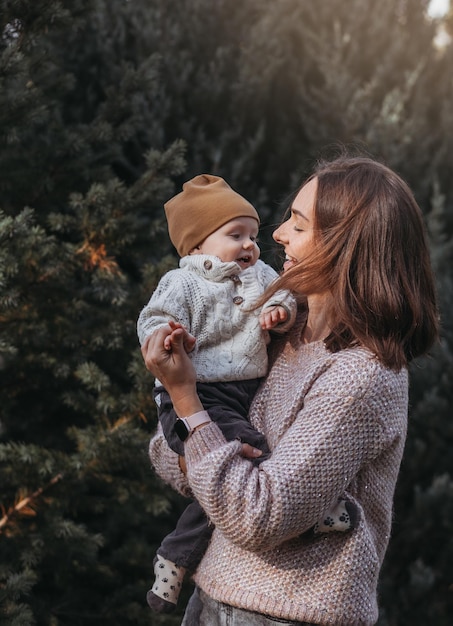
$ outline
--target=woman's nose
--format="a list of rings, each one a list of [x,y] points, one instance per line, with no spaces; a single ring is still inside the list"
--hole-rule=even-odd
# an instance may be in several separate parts
[[[283,237],[284,229],[284,225],[282,224],[274,231],[272,235],[274,240],[278,243],[281,244],[283,244],[282,235]]]

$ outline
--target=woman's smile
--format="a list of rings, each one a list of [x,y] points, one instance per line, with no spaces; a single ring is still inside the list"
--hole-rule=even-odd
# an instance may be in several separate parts
[[[287,255],[286,254],[285,259],[283,266],[283,271],[286,271],[291,268],[297,263],[297,259],[292,258]]]

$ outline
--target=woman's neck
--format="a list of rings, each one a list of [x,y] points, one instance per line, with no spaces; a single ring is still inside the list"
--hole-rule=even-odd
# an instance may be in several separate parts
[[[302,343],[310,343],[324,339],[329,335],[331,330],[329,325],[328,318],[330,308],[329,304],[330,298],[327,294],[315,294],[317,295],[308,296],[307,300],[308,306],[308,315],[307,322],[302,333]]]

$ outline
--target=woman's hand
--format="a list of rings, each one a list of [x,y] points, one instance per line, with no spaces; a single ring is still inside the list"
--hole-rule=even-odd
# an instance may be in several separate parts
[[[155,331],[146,341],[142,347],[142,354],[147,368],[162,384],[170,395],[175,411],[180,418],[204,410],[196,392],[196,376],[194,367],[184,348],[185,331],[182,327],[176,328],[167,325]]]
[[[245,458],[252,459],[259,457],[262,455],[262,451],[250,445],[250,444],[246,443],[242,444],[242,449],[240,453],[241,456]]]

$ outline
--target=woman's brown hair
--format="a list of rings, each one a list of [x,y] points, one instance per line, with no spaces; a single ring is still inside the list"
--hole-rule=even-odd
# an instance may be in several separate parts
[[[382,164],[366,157],[341,157],[333,161],[319,163],[312,177],[317,179],[317,189],[314,212],[316,250],[312,255],[283,274],[271,290],[283,288],[307,295],[328,290],[332,295],[329,318],[332,331],[325,341],[328,348],[333,351],[359,344],[366,346],[388,367],[397,370],[406,365],[414,358],[427,352],[438,336],[438,315],[436,303],[435,283],[430,261],[427,239],[422,213],[406,183],[394,172]]]

